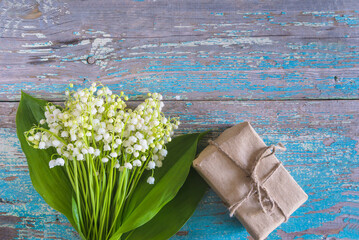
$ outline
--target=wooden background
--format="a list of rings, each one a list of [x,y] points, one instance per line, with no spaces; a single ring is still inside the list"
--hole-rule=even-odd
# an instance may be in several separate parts
[[[53,210],[43,201],[32,187],[25,159],[16,136],[14,118],[22,90],[47,100],[63,101],[65,88],[71,82],[79,89],[94,81],[101,81],[116,92],[124,90],[135,103],[147,92],[159,92],[165,95],[167,114],[181,117],[183,123],[179,131],[183,133],[212,129],[211,138],[228,127],[245,120],[249,120],[268,145],[282,141],[289,150],[277,155],[297,181],[309,195],[309,199],[289,220],[270,235],[269,239],[359,239],[359,62],[359,0],[220,0],[216,1],[202,0],[171,1],[159,0],[146,1],[0,0],[0,239],[79,239],[65,218]],[[218,197],[209,190],[190,221],[171,239],[249,239],[247,232],[236,220],[228,217],[228,212]]]

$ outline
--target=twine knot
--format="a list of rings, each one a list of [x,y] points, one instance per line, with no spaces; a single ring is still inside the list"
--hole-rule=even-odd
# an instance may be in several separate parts
[[[228,153],[224,151],[222,147],[217,143],[215,141],[209,140],[209,144],[214,146],[223,154],[239,166],[247,175],[251,179],[250,188],[249,192],[241,199],[229,207],[230,217],[232,217],[236,211],[252,194],[257,194],[257,199],[260,205],[263,212],[267,214],[271,214],[276,205],[285,218],[285,223],[288,219],[288,216],[284,212],[282,208],[274,201],[270,193],[263,185],[277,170],[282,164],[280,161],[270,172],[262,182],[259,181],[257,173],[257,168],[260,162],[265,159],[275,154],[276,150],[281,150],[285,151],[287,149],[280,143],[277,145],[271,145],[267,147],[264,147],[262,151],[258,154],[252,167],[249,171],[244,167],[242,163],[235,161],[230,157]],[[265,202],[270,203],[265,205]],[[270,153],[266,153],[270,150]]]

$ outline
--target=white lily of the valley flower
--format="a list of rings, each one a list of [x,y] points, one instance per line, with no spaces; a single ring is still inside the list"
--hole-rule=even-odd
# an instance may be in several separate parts
[[[45,149],[46,145],[46,143],[44,142],[40,142],[39,145],[39,147],[37,148],[41,149]]]
[[[157,93],[149,94],[149,98],[132,110],[126,107],[124,100],[128,100],[127,96],[113,94],[109,88],[99,86],[95,82],[90,88],[67,92],[68,100],[65,104],[65,108],[61,109],[50,103],[45,107],[44,117],[39,124],[26,133],[27,140],[30,144],[39,149],[45,149],[55,146],[58,158],[49,162],[49,167],[72,165],[72,161],[79,161],[87,166],[96,167],[98,162],[106,163],[115,158],[116,162],[109,165],[120,170],[134,171],[134,167],[154,171],[155,168],[162,166],[162,162],[167,155],[165,144],[171,141],[173,134],[173,130],[178,128],[179,123],[178,119],[167,119],[161,111],[163,104],[161,95]],[[151,185],[155,178],[151,177],[147,180]],[[95,170],[101,175],[101,170]],[[89,160],[94,164],[88,164]],[[48,130],[44,131],[45,126]]]
[[[155,162],[154,161],[150,161],[148,164],[148,168],[150,169],[154,169],[156,166]]]
[[[154,184],[155,180],[155,178],[151,176],[151,178],[150,176],[147,180],[147,183],[152,184]]]
[[[143,163],[139,160],[137,159],[133,161],[133,166],[138,167],[140,167],[142,164]]]
[[[124,167],[131,170],[133,167],[131,163],[127,162],[124,164]]]

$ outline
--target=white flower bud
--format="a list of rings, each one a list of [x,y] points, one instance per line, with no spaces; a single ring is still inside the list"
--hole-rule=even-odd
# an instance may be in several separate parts
[[[155,178],[151,176],[151,178],[150,176],[147,180],[147,183],[152,184],[154,184],[155,180]]]
[[[49,167],[52,168],[56,166],[57,166],[56,161],[57,160],[51,160],[49,163]]]
[[[104,163],[106,163],[110,160],[106,157],[105,157],[100,160]]]
[[[52,145],[55,147],[58,147],[60,145],[60,141],[56,139],[57,140],[52,141]]]
[[[41,126],[42,125],[46,123],[46,120],[45,119],[41,119],[40,122]]]
[[[89,147],[88,152],[90,154],[94,154],[94,150],[95,151],[93,147]]]
[[[142,164],[140,160],[137,159],[133,161],[133,166],[138,167],[140,167]]]
[[[64,157],[69,158],[70,157],[70,153],[67,151],[66,150],[63,154]]]
[[[124,167],[128,169],[132,169],[132,167],[133,167],[131,163],[128,162],[124,164]]]
[[[144,137],[142,133],[138,132],[136,132],[135,136],[139,139],[143,139]]]
[[[98,110],[99,113],[103,113],[105,109],[102,105]]]
[[[112,110],[108,111],[107,116],[108,117],[110,118],[114,116],[114,112],[115,111]]]
[[[150,137],[149,137],[147,141],[148,141],[148,144],[154,143],[153,142],[155,139],[156,138],[152,136]],[[152,132],[149,132],[149,135],[152,135]]]
[[[127,152],[125,153],[132,154],[133,152],[133,148],[131,147],[127,147],[125,151]]]
[[[99,149],[95,149],[94,154],[95,156],[99,156],[101,152],[100,151]]]
[[[131,124],[132,125],[128,125],[128,130],[133,131],[135,130],[135,126]]]
[[[101,107],[104,103],[103,99],[101,98],[97,100],[95,104],[96,106]]]
[[[98,130],[98,134],[105,134],[106,132],[107,131],[103,128],[101,128]]]
[[[73,150],[73,154],[76,155],[78,155],[80,153],[78,148],[74,148]]]
[[[39,145],[39,149],[45,149],[46,146],[45,142],[40,142]]]
[[[77,158],[78,161],[84,160],[84,158],[83,154],[78,154],[76,158]]]
[[[63,131],[61,134],[61,137],[68,137],[69,135],[67,131]]]
[[[58,109],[55,109],[53,112],[54,116],[56,116],[60,113],[62,112]]]
[[[115,152],[111,152],[110,156],[113,158],[115,158],[119,155]]]
[[[138,153],[137,151],[133,153],[134,158],[135,157],[138,157],[139,155],[139,151]]]
[[[111,149],[109,145],[107,143],[104,147],[105,152],[106,151],[110,151]]]
[[[105,133],[103,136],[105,140],[109,140],[110,138],[111,137],[109,133]]]
[[[148,164],[148,168],[150,169],[154,169],[156,166],[155,162],[154,161],[150,161]]]
[[[64,166],[65,162],[63,158],[57,158],[56,160],[56,164],[60,166]]]
[[[81,151],[83,154],[87,154],[88,152],[89,151],[85,148],[84,147]]]
[[[133,150],[140,151],[142,148],[142,146],[137,144],[135,144],[133,148],[135,149]]]
[[[95,140],[96,141],[98,142],[99,141],[102,139],[102,135],[96,135]]]
[[[157,120],[155,120],[151,123],[155,126],[158,126],[159,125],[159,121]]]
[[[134,125],[136,125],[138,121],[137,118],[133,118],[132,120],[131,118],[131,123]]]
[[[77,136],[75,135],[71,135],[71,141],[76,141],[77,140]]]
[[[141,139],[140,142],[140,146],[141,144],[142,148],[148,148],[148,144],[146,140],[145,139]]]
[[[130,136],[128,140],[130,141],[128,142],[135,143],[137,140],[138,139],[134,136]]]
[[[147,157],[146,159],[146,156],[142,156],[141,159],[142,161],[146,161]]]
[[[167,156],[168,151],[165,149],[161,149],[160,152],[161,155],[165,157],[166,156]]]

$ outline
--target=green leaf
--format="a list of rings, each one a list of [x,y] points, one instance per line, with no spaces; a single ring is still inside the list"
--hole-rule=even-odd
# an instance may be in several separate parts
[[[78,230],[72,215],[72,188],[67,176],[63,168],[57,167],[50,169],[49,164],[51,157],[55,152],[54,148],[43,150],[39,150],[29,146],[25,138],[24,132],[30,130],[33,126],[38,124],[40,120],[44,118],[44,108],[47,104],[47,101],[37,99],[23,92],[22,91],[21,98],[16,117],[16,124],[17,134],[20,141],[21,147],[27,159],[31,180],[35,189],[41,196],[51,207],[65,215],[73,226]]]
[[[196,133],[184,135],[174,138],[167,146],[168,154],[161,168],[156,169],[154,177],[156,182],[153,186],[146,183],[147,178],[149,173],[144,175],[135,190],[129,203],[126,207],[123,222],[121,226],[109,240],[116,240],[120,238],[121,234],[136,228],[144,224],[153,218],[161,209],[164,206],[173,199],[185,181],[196,153],[198,140],[204,135]]]
[[[208,187],[206,183],[198,174],[194,169],[191,169],[185,183],[172,201],[171,201],[162,208],[155,217],[141,227],[137,228],[130,233],[126,239],[127,240],[163,240],[168,239],[178,231],[192,215]]]
[[[78,230],[78,232],[80,236],[83,240],[86,240],[86,238],[80,230],[81,229],[80,224],[79,216],[79,212],[76,201],[73,195],[72,200],[72,214]]]

